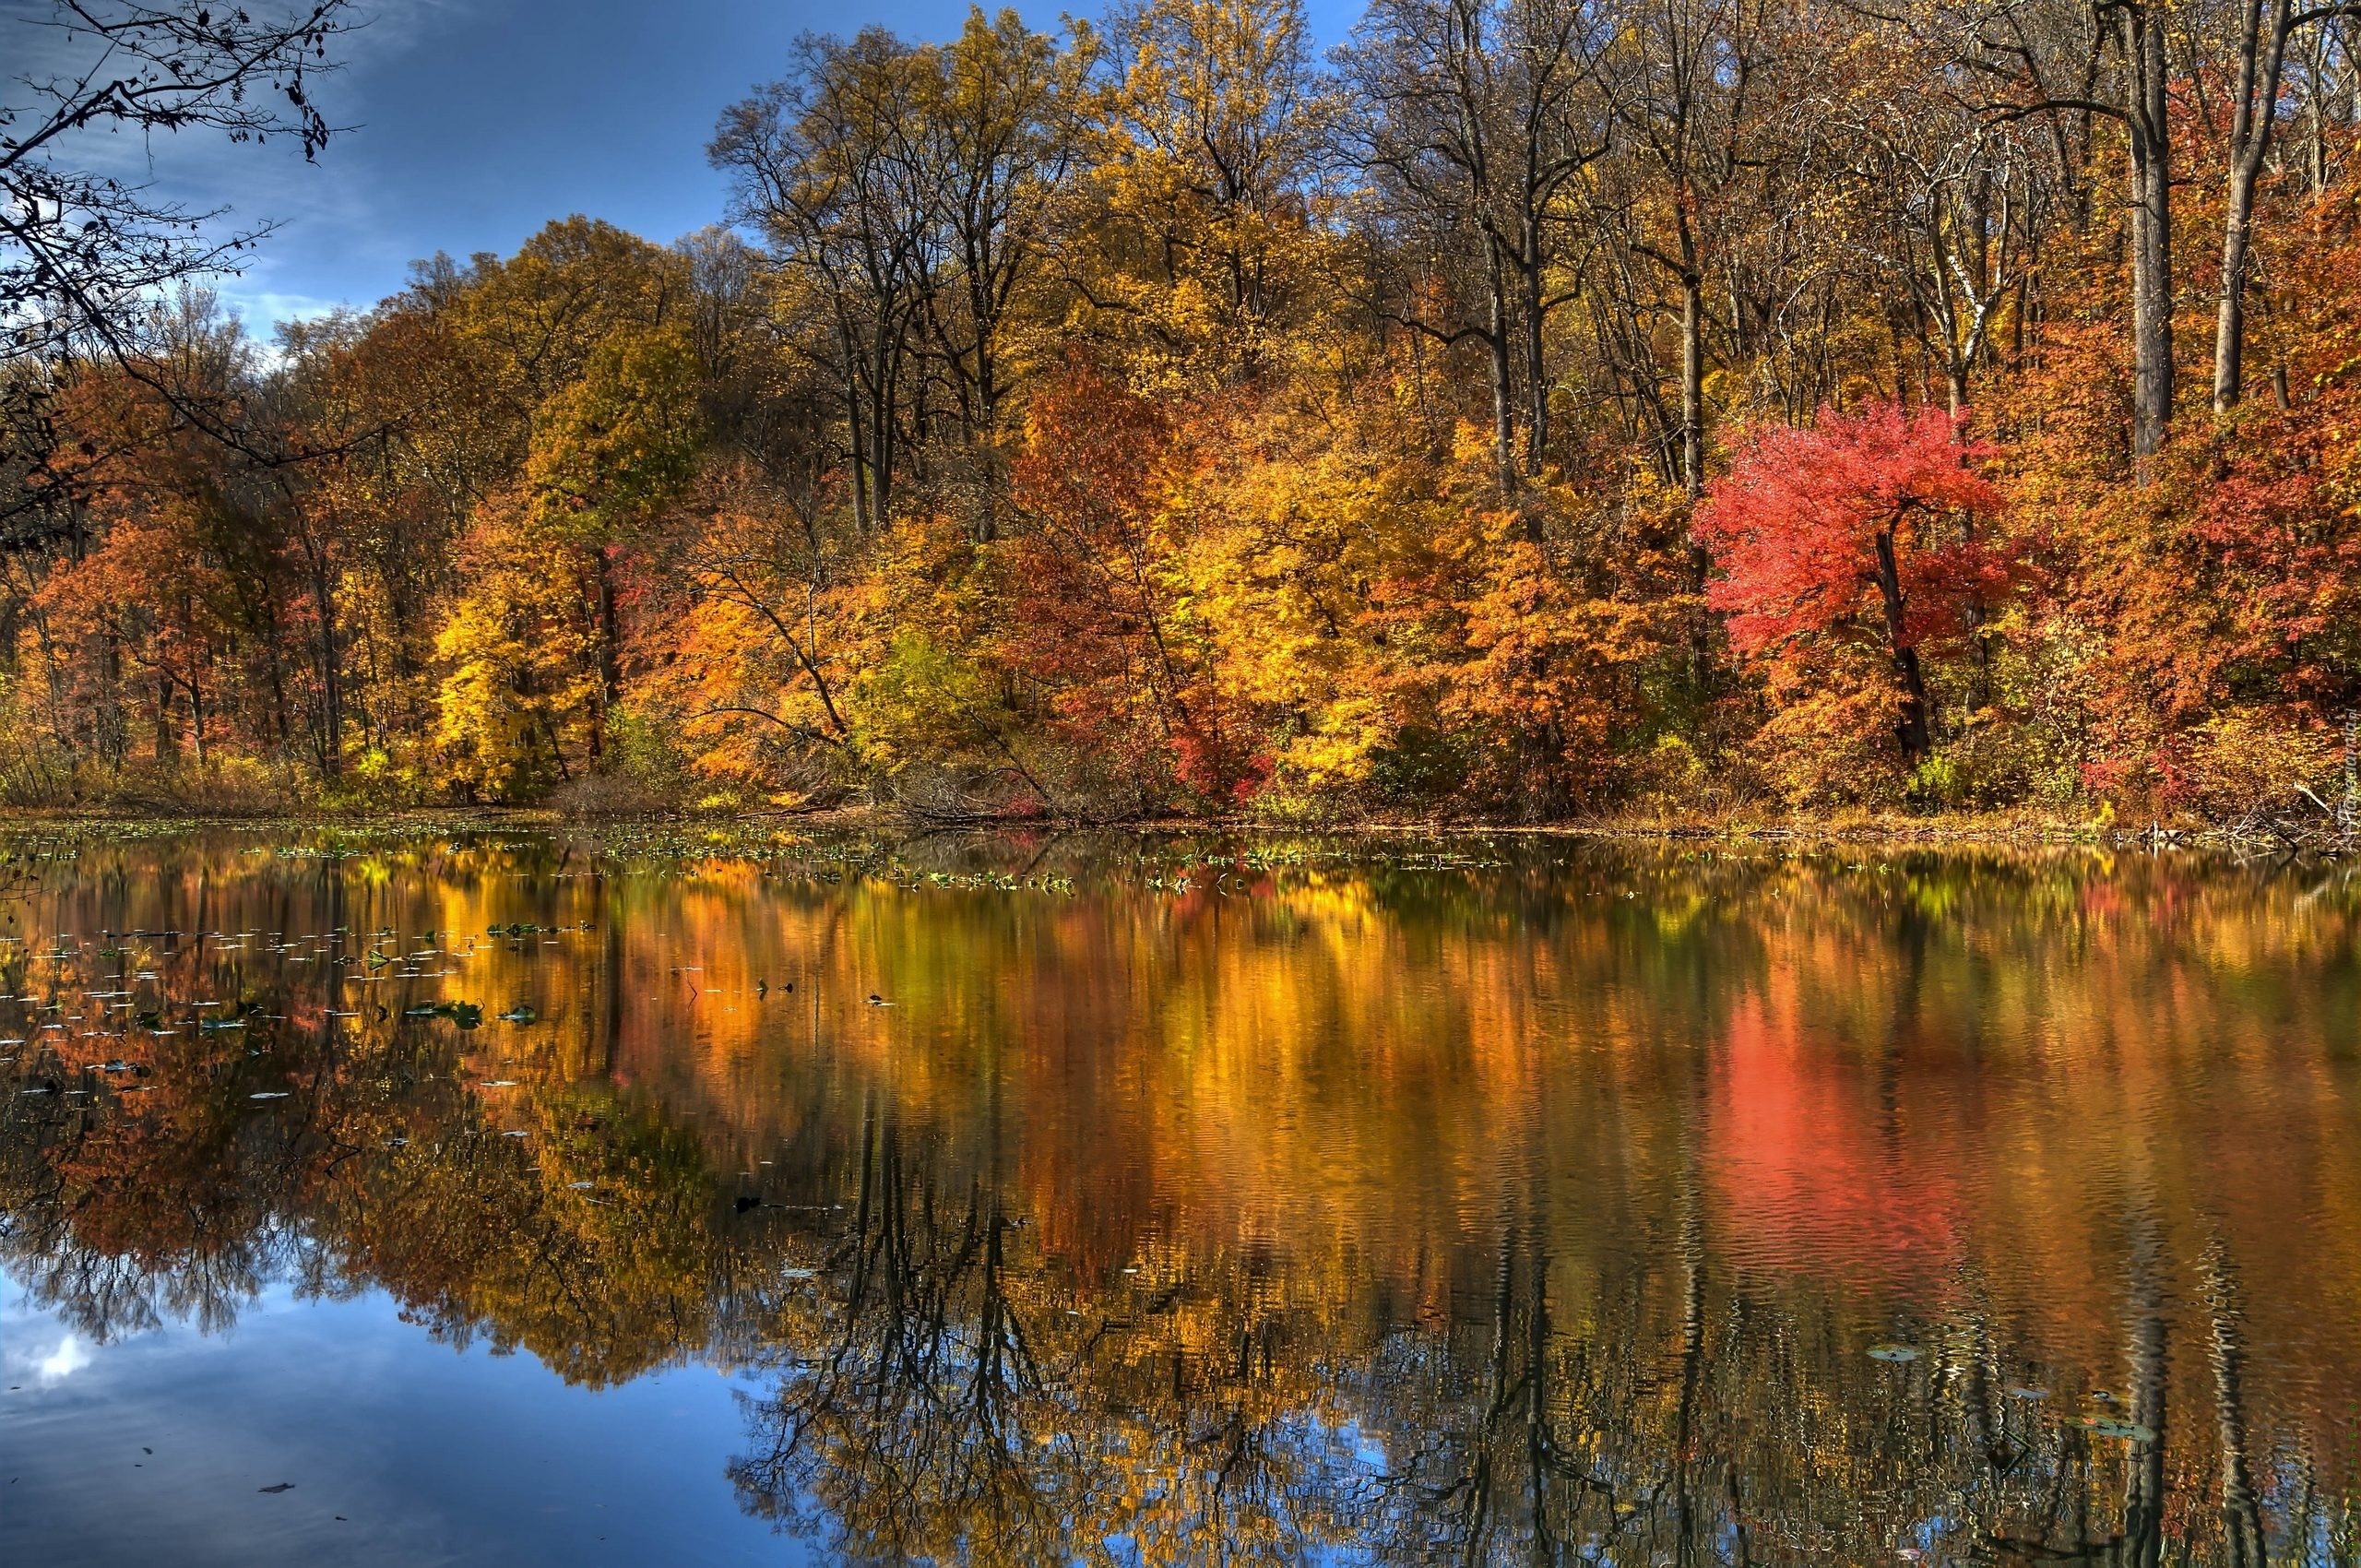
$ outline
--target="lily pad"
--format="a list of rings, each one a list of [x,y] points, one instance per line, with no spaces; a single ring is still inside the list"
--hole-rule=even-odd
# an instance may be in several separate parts
[[[1904,1363],[1914,1361],[1920,1358],[1921,1352],[1914,1347],[1897,1344],[1880,1344],[1870,1348],[1867,1353],[1871,1359],[1891,1363]]]
[[[2095,1415],[2082,1418],[2080,1424],[2090,1431],[2093,1435],[2140,1443],[2151,1443],[2157,1440],[2157,1432],[2148,1426],[2110,1416]]]

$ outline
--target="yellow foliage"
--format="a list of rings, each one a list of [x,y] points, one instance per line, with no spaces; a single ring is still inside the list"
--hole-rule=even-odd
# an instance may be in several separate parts
[[[499,801],[517,801],[577,770],[595,748],[599,719],[599,630],[581,550],[497,505],[481,513],[464,553],[466,584],[435,643],[441,666],[434,739],[445,783],[469,795]]]

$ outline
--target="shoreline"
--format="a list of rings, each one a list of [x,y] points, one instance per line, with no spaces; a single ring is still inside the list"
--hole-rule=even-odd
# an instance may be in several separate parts
[[[1383,818],[1312,822],[1228,817],[1157,817],[1108,821],[1043,817],[931,820],[890,807],[849,807],[813,812],[658,812],[588,814],[540,806],[417,807],[363,811],[174,809],[160,807],[0,808],[0,830],[70,827],[466,831],[508,826],[540,831],[588,833],[684,829],[730,837],[767,826],[822,837],[925,838],[950,836],[1078,835],[1362,837],[1371,839],[1497,837],[1676,843],[1881,843],[1922,848],[2031,847],[2144,848],[2337,855],[2343,848],[2331,833],[2306,837],[2201,822],[2130,824],[2025,813],[1950,814],[1925,816],[1872,812],[1787,816],[1774,814],[1661,818],[1608,817],[1536,823]]]

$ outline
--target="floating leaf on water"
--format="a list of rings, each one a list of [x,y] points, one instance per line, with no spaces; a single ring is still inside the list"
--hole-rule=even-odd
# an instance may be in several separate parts
[[[568,1187],[573,1190],[584,1190],[593,1188],[596,1183],[587,1181],[568,1182]]]
[[[2158,1435],[2153,1429],[2142,1424],[2104,1415],[2083,1417],[2080,1423],[2094,1435],[2140,1443],[2155,1443]]]
[[[2041,1388],[2019,1385],[2010,1387],[2007,1391],[2009,1396],[2022,1400],[2040,1400],[2047,1398],[2047,1391]]]
[[[498,1016],[502,1021],[524,1025],[533,1024],[538,1018],[537,1011],[529,1005],[521,1004]]]
[[[258,1100],[271,1100],[283,1098],[288,1098],[291,1091],[258,1091],[249,1095],[250,1099]]]
[[[1880,1344],[1870,1348],[1867,1353],[1871,1359],[1892,1363],[1906,1363],[1919,1359],[1921,1352],[1914,1347],[1897,1344]]]
[[[479,1080],[478,1087],[493,1088],[511,1087],[516,1087],[517,1080]]]

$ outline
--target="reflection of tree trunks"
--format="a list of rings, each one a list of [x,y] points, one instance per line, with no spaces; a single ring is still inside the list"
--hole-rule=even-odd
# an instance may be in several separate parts
[[[877,1116],[873,1093],[864,1098],[860,1179],[853,1234],[852,1265],[847,1304],[848,1341],[864,1304],[868,1281],[869,1241],[874,1200],[873,1187],[877,1137]]]
[[[1680,1238],[1683,1302],[1680,1359],[1681,1372],[1675,1439],[1671,1460],[1675,1495],[1676,1562],[1685,1565],[1701,1560],[1691,1472],[1704,1341],[1703,1269],[1702,1219],[1693,1172],[1684,1175]]]
[[[1549,1474],[1552,1442],[1548,1427],[1548,1356],[1547,1252],[1540,1240],[1536,1205],[1536,1242],[1529,1265],[1525,1382],[1525,1452],[1530,1494],[1531,1523],[1529,1550],[1536,1568],[1544,1568],[1557,1557],[1548,1526]]]
[[[2226,1562],[2234,1568],[2262,1568],[2267,1562],[2266,1540],[2248,1460],[2248,1434],[2243,1406],[2243,1348],[2237,1280],[2218,1238],[2208,1247],[2201,1262],[2212,1322],[2211,1360],[2213,1373],[2222,1472],[2221,1482]]]
[[[2127,1479],[2123,1533],[2118,1561],[2133,1568],[2157,1568],[2161,1556],[2165,1486],[2166,1324],[2164,1315],[2158,1253],[2160,1244],[2153,1215],[2142,1211],[2136,1219],[2131,1250],[2131,1314],[2129,1326],[2132,1421],[2153,1435],[2134,1441]]]
[[[1974,1338],[1963,1403],[1971,1442],[1984,1458],[1997,1480],[2012,1467],[2018,1454],[1993,1401],[1990,1323],[1980,1304],[1973,1316]]]
[[[603,971],[604,1006],[600,1022],[603,1038],[598,1042],[597,1055],[604,1074],[611,1077],[618,1068],[624,985],[620,888],[614,900],[606,899],[607,878],[593,872],[594,898],[601,907],[601,960]]]
[[[1475,1456],[1472,1469],[1465,1483],[1467,1492],[1462,1561],[1471,1564],[1481,1560],[1489,1533],[1492,1487],[1492,1435],[1516,1392],[1510,1381],[1513,1345],[1514,1226],[1503,1228],[1493,1301],[1493,1337],[1490,1360],[1490,1396],[1483,1420],[1475,1436]]]

